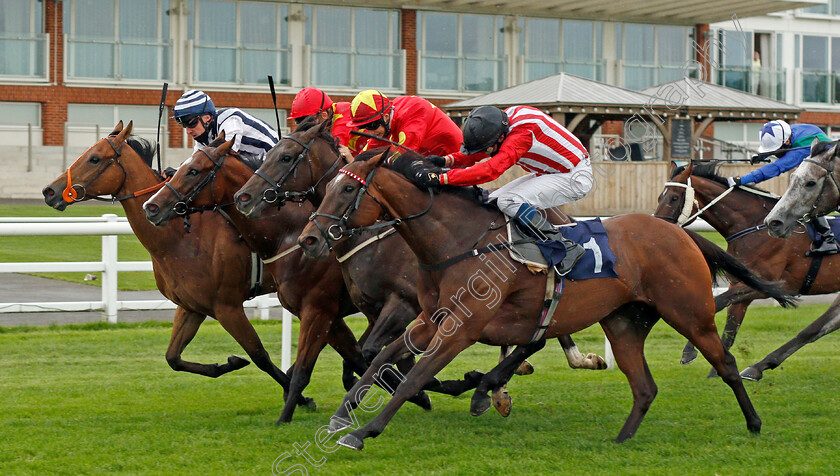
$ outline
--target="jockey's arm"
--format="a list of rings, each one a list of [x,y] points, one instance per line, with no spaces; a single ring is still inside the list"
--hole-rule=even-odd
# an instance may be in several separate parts
[[[810,153],[809,149],[796,149],[788,152],[773,162],[765,165],[741,177],[741,184],[758,183],[773,178],[798,166],[804,159],[808,157]]]
[[[459,168],[450,170],[441,176],[441,183],[453,185],[473,185],[482,184],[496,179],[508,169],[517,163],[520,157],[530,149],[532,137],[529,132],[525,134],[512,134],[505,139],[500,148],[498,153],[489,159],[466,168]],[[467,157],[480,157],[485,154],[475,154]]]
[[[420,147],[431,131],[430,127],[434,118],[434,111],[432,105],[426,101],[422,103],[414,104],[402,116],[398,129],[391,132],[391,139],[408,148],[415,151],[419,151]]]

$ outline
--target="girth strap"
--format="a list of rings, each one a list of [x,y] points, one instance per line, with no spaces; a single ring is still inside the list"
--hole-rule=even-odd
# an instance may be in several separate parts
[[[748,228],[735,233],[724,239],[727,243],[735,240],[746,235],[768,228],[764,223]]]
[[[261,294],[262,289],[261,284],[263,276],[263,264],[256,253],[252,251],[251,254],[251,285],[248,299],[251,299]]]
[[[811,261],[811,264],[805,278],[802,286],[798,293],[803,295],[808,293],[812,286],[815,281],[821,267],[824,255],[818,254],[819,255],[814,255]]]
[[[560,276],[560,280],[556,282],[555,273],[549,272],[548,274],[545,293],[545,299],[543,304],[543,308],[537,328],[529,343],[543,339],[546,331],[551,321],[551,318],[556,310],[558,304],[564,288],[564,278]]]

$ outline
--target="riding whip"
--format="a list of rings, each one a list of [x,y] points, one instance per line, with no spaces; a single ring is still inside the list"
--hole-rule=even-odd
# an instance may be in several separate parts
[[[157,129],[156,147],[156,151],[158,168],[158,173],[162,172],[161,160],[160,151],[160,133],[162,118],[165,107],[165,102],[168,89],[168,83],[164,82],[162,92],[159,108],[159,117]]]
[[[268,75],[268,81],[274,106],[275,113],[277,122],[277,129],[278,137],[282,136],[281,135],[281,127],[278,109],[277,108],[276,95],[274,83],[272,75]]]
[[[416,154],[422,155],[410,148],[401,144],[379,136],[357,130],[351,130],[350,134],[356,135],[376,140],[382,141]]]

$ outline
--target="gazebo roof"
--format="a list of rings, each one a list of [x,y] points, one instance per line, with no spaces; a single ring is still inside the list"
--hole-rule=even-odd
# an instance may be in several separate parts
[[[773,112],[797,114],[803,110],[796,106],[739,90],[692,79],[683,78],[678,80],[645,89],[641,92],[653,97],[655,101],[650,104],[655,107],[661,106],[673,109],[675,105],[692,110],[740,110],[759,111],[763,113]]]

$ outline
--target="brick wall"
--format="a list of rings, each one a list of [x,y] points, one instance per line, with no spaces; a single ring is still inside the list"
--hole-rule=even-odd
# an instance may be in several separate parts
[[[418,56],[416,48],[417,28],[416,22],[417,14],[416,10],[408,9],[402,9],[400,17],[401,19],[401,35],[400,48],[406,50],[406,95],[416,95],[418,84]]]

